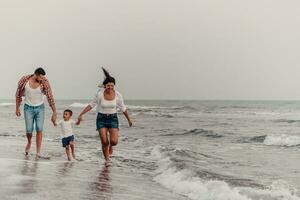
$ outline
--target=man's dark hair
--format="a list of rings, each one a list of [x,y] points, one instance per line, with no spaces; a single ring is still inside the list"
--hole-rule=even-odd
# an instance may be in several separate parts
[[[68,109],[67,109],[63,111],[65,112],[63,113],[68,112],[70,115],[71,117],[73,114],[72,110]]]
[[[41,75],[45,76],[46,74],[45,70],[42,68],[37,68],[34,73],[36,75]]]

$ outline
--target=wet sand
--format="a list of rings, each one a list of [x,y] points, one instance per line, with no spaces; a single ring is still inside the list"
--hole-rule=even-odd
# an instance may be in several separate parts
[[[24,200],[29,199],[98,199],[181,199],[181,197],[172,193],[141,174],[134,173],[134,170],[126,169],[113,160],[109,163],[105,164],[99,151],[99,158],[95,160],[80,161],[70,162],[61,157],[55,157],[55,154],[52,155],[50,160],[36,160],[34,154],[31,153],[28,157],[23,154],[25,138],[21,138],[5,137],[1,137],[0,144],[0,189],[1,199],[20,199]],[[44,152],[51,152],[51,149],[58,148],[50,143],[44,141],[43,147],[45,148]],[[30,152],[34,152],[34,146]],[[63,151],[62,147],[60,150]]]

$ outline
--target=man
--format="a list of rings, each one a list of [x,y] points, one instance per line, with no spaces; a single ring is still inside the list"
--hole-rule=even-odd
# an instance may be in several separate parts
[[[24,76],[19,80],[17,89],[16,94],[16,116],[20,117],[21,115],[20,106],[22,101],[22,97],[25,97],[24,111],[24,115],[26,127],[26,134],[28,142],[25,149],[25,154],[28,155],[31,145],[32,134],[35,128],[37,134],[36,135],[36,158],[42,158],[41,153],[42,136],[44,121],[45,110],[44,101],[44,95],[46,96],[49,104],[53,112],[51,120],[54,125],[56,121],[57,115],[54,98],[52,92],[49,82],[46,77],[45,78],[46,73],[43,68],[37,68],[33,74]]]

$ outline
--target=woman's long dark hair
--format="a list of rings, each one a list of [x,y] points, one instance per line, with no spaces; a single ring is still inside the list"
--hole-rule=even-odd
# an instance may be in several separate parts
[[[108,71],[103,67],[102,66],[103,73],[104,71],[105,78],[103,82],[103,85],[107,85],[105,84],[112,82],[110,83],[114,83],[115,86],[115,78],[111,76],[110,75]]]

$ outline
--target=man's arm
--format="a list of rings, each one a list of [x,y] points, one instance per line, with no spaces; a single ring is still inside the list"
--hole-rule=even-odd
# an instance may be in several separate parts
[[[23,76],[19,81],[17,86],[16,95],[15,93],[16,103],[16,116],[19,116],[17,117],[21,116],[20,108],[22,101],[22,90],[23,86],[26,82],[29,76]]]
[[[21,115],[20,107],[21,103],[17,98],[16,101],[16,112],[15,112],[17,117],[20,117]]]
[[[52,114],[51,120],[54,126],[56,125],[57,115],[56,108],[55,104],[51,104],[50,106],[52,110],[53,113]]]
[[[48,101],[49,105],[51,108],[53,113],[52,114],[51,120],[54,126],[55,126],[57,117],[57,114],[56,110],[55,101],[53,96],[51,87],[48,80],[46,78],[44,81],[44,91]]]

